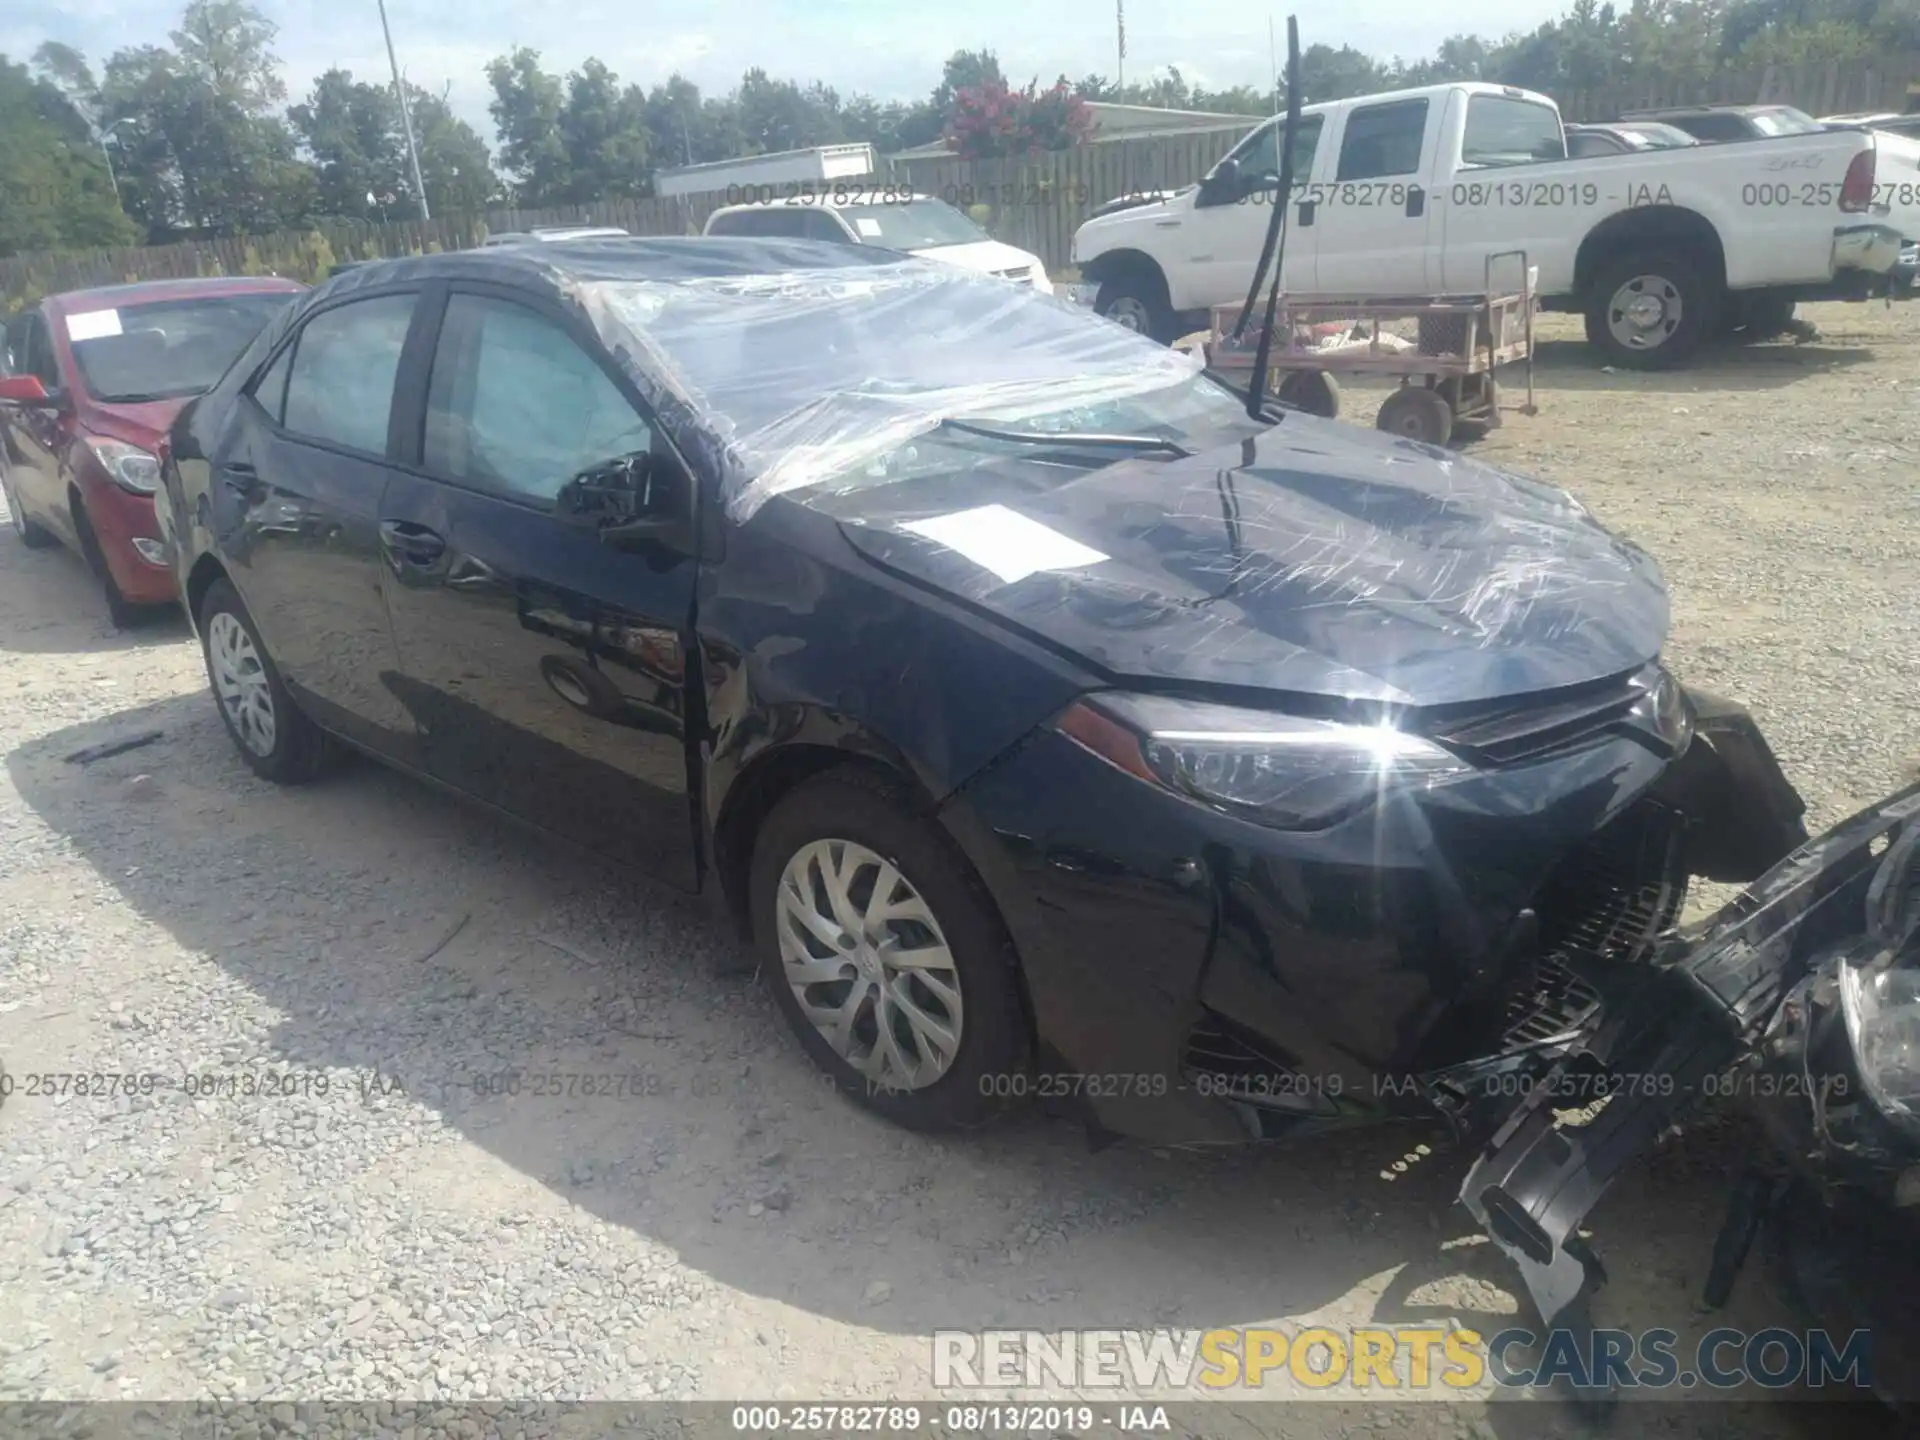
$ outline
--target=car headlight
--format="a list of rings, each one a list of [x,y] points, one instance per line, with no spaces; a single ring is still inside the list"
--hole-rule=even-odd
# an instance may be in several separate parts
[[[161,476],[159,460],[153,453],[139,447],[116,440],[91,435],[84,442],[110,479],[119,487],[136,494],[151,495],[157,492]]]
[[[1388,794],[1421,790],[1475,773],[1473,767],[1433,742],[1386,725],[1361,725],[1289,716],[1172,698],[1107,692],[1075,702],[1055,722],[1060,733],[1135,777],[1224,813],[1282,830],[1319,830]]]
[[[1889,1119],[1920,1135],[1920,826],[1910,827],[1885,853],[1868,892],[1868,936],[1873,943],[1866,963],[1842,963],[1838,976],[1841,1005],[1862,1083],[1874,1105]]]

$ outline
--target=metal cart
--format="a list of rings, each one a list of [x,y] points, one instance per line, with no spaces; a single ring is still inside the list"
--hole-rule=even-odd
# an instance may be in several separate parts
[[[1394,376],[1403,382],[1380,407],[1377,428],[1440,446],[1456,435],[1498,429],[1501,413],[1495,375],[1497,367],[1520,361],[1525,367],[1526,402],[1513,408],[1529,416],[1537,413],[1533,374],[1534,274],[1522,249],[1491,254],[1485,264],[1485,290],[1479,294],[1396,297],[1280,296],[1275,313],[1276,338],[1269,357],[1269,384],[1281,401],[1330,418],[1340,413],[1340,392],[1334,373]],[[1203,345],[1209,368],[1228,377],[1253,369],[1259,335],[1255,324],[1237,340],[1230,338],[1242,306],[1215,306]],[[1497,289],[1493,276],[1501,262],[1517,262],[1518,284]],[[1382,329],[1383,323],[1411,321],[1418,337],[1411,341]],[[1314,327],[1325,328],[1334,321],[1343,333],[1316,337]]]

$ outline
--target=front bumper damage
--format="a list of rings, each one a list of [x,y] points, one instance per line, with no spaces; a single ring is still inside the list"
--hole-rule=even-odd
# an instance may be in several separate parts
[[[1892,864],[1909,865],[1915,847],[1902,839],[1920,828],[1920,785],[1868,808],[1794,850],[1714,916],[1670,935],[1644,969],[1610,996],[1604,1017],[1588,1033],[1562,1049],[1521,1100],[1500,1118],[1462,1186],[1461,1201],[1520,1272],[1544,1326],[1581,1331],[1589,1325],[1588,1302],[1606,1277],[1597,1256],[1580,1236],[1580,1226],[1618,1175],[1710,1094],[1780,1095],[1769,1124],[1784,1166],[1770,1174],[1762,1166],[1735,1182],[1703,1298],[1710,1307],[1723,1304],[1764,1218],[1838,1186],[1859,1197],[1842,1170],[1862,1153],[1857,1141],[1820,1153],[1839,1111],[1828,1109],[1836,1069],[1816,1056],[1809,1037],[1838,963],[1862,943],[1870,901]],[[1575,1118],[1566,1114],[1562,1076],[1599,1072],[1619,1082],[1583,1092],[1607,1097]],[[1879,1169],[1889,1192],[1912,1167],[1914,1152],[1891,1145]],[[1728,1077],[1769,1070],[1795,1075],[1793,1085],[1730,1082]],[[1787,1178],[1796,1160],[1814,1162],[1810,1185]],[[1888,1193],[1875,1214],[1890,1215],[1898,1202]],[[1452,1076],[1454,1092],[1472,1077]]]

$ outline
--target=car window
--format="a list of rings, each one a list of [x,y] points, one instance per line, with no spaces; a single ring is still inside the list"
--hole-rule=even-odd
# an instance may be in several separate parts
[[[927,196],[837,207],[841,219],[845,221],[858,243],[906,251],[980,242],[991,238],[976,222],[946,202]]]
[[[283,427],[291,433],[373,454],[385,454],[395,379],[417,296],[403,293],[353,301],[322,312],[306,323],[297,341],[286,386]]]
[[[805,238],[836,243],[848,243],[849,238],[845,229],[836,217],[817,207],[803,212],[802,233]]]
[[[1741,140],[1753,137],[1752,127],[1741,117],[1730,114],[1708,114],[1677,119],[1674,123],[1703,141],[1718,142]]]
[[[1506,166],[1564,159],[1567,153],[1559,115],[1550,107],[1535,102],[1482,93],[1469,98],[1462,140],[1462,165],[1481,167]]]
[[[1589,158],[1594,156],[1627,153],[1627,147],[1621,140],[1601,132],[1575,132],[1567,135],[1566,140],[1569,158]]]
[[[277,425],[283,422],[285,399],[294,346],[287,345],[267,371],[257,379],[250,391],[254,399]]]
[[[708,223],[705,233],[711,236],[736,236],[753,233],[750,223],[750,212],[735,212],[715,215]]]
[[[559,324],[520,304],[488,297],[456,294],[449,299],[429,386],[424,462],[433,474],[550,504],[568,480],[597,464],[650,449],[651,428],[595,359]]]
[[[51,341],[51,332],[43,315],[35,312],[28,317],[25,340],[24,373],[36,376],[47,390],[53,391],[62,387],[62,381],[58,363]]]
[[[1419,171],[1429,101],[1425,98],[1358,107],[1349,114],[1342,139],[1336,180],[1345,181],[1414,174]]]
[[[1270,189],[1277,184],[1279,173],[1279,144],[1283,126],[1277,122],[1263,125],[1230,153],[1249,189]],[[1293,143],[1293,174],[1296,181],[1304,183],[1311,171],[1324,123],[1322,115],[1301,116]]]
[[[31,312],[23,312],[11,318],[0,335],[0,374],[26,374],[26,339]]]

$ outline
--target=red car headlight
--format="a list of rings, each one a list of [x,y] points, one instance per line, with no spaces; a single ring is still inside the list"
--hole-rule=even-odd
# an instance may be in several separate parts
[[[157,492],[161,476],[159,458],[151,452],[134,445],[100,436],[87,436],[83,442],[112,482],[130,493],[151,496]]]

